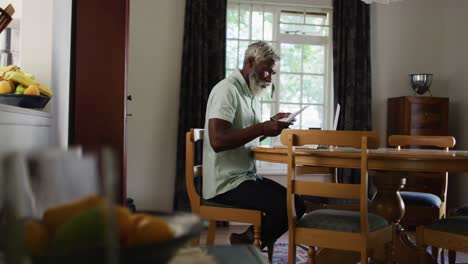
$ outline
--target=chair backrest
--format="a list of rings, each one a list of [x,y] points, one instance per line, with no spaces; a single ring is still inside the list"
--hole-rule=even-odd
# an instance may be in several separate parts
[[[200,181],[203,173],[202,165],[195,165],[195,143],[199,141],[203,140],[204,134],[204,129],[196,129],[192,128],[189,132],[186,133],[186,162],[185,166],[186,174],[186,188],[189,198],[191,206],[192,212],[198,212],[200,205],[201,201],[201,197],[197,191],[195,184],[195,178],[199,177]]]
[[[455,146],[456,142],[455,138],[451,136],[422,136],[400,135],[393,135],[388,138],[388,142],[390,146],[396,146],[397,148],[413,146],[422,146],[435,147],[444,148],[445,150],[449,150],[449,148],[453,148]]]
[[[446,172],[444,176],[436,173],[414,173],[406,176],[407,180],[404,190],[431,193],[440,197],[443,202],[446,200],[447,192],[447,187],[448,177]],[[393,135],[388,138],[388,142],[390,146],[394,146],[398,149],[405,147],[413,147],[413,146],[442,148],[447,151],[455,146],[456,142],[455,138],[451,136],[423,136],[401,135]]]
[[[295,219],[295,215],[292,195],[297,194],[325,197],[342,198],[359,200],[360,204],[362,234],[367,234],[368,227],[367,222],[367,148],[377,148],[379,140],[377,131],[335,131],[313,130],[283,130],[281,137],[281,142],[288,146],[288,167],[287,184],[288,214],[291,219]],[[348,184],[324,182],[315,182],[299,180],[295,180],[296,158],[296,147],[310,144],[326,145],[336,147],[349,147],[361,149],[360,154],[361,184]],[[322,165],[327,168],[327,163]]]

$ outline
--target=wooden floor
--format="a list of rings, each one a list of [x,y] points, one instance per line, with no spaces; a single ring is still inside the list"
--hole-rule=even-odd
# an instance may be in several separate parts
[[[230,244],[229,241],[229,235],[234,232],[235,233],[240,233],[245,231],[247,227],[248,226],[238,225],[232,225],[228,227],[217,227],[216,231],[215,240],[215,244],[220,245],[226,245]],[[468,254],[460,253],[458,251],[457,255],[457,259],[456,263],[459,263],[468,264]],[[288,243],[288,238],[287,233],[284,233],[277,241],[277,242],[282,243]],[[206,241],[206,230],[202,233],[200,241],[200,245],[204,245]]]

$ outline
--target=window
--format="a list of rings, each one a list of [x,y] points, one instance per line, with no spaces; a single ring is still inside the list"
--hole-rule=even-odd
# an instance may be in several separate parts
[[[278,112],[295,112],[305,105],[310,106],[296,118],[296,122],[292,128],[302,129],[315,128],[331,128],[333,117],[332,95],[331,30],[330,24],[331,18],[331,9],[300,5],[271,4],[228,0],[227,21],[226,73],[227,77],[235,68],[242,68],[245,48],[251,43],[260,40],[266,41],[275,47],[281,57],[277,72],[273,79],[272,88],[264,93],[260,101],[261,105],[261,120],[267,120]],[[285,171],[285,166],[259,162],[258,167],[260,173],[281,173]],[[265,139],[261,144],[272,145],[279,144],[279,137]]]

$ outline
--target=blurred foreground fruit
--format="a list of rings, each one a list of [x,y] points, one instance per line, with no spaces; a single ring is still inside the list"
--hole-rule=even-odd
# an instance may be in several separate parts
[[[75,215],[68,221],[59,227],[56,231],[51,242],[51,248],[53,253],[61,256],[87,249],[93,248],[106,245],[106,233],[109,227],[106,220],[105,213],[102,207],[95,207],[84,210]]]
[[[76,214],[83,210],[98,206],[100,204],[103,202],[102,198],[96,195],[93,195],[68,203],[54,207],[52,207],[45,211],[43,218],[43,222],[47,228],[50,234],[54,234],[57,229],[58,228]]]
[[[174,234],[172,230],[163,218],[158,217],[154,216],[144,215],[138,215],[132,219],[133,221],[132,231],[129,234],[127,245],[130,247],[135,246],[147,244],[168,240],[173,238]]]
[[[24,245],[27,252],[32,255],[40,255],[44,254],[48,247],[49,239],[49,235],[47,230],[45,226],[39,222],[31,220],[26,220],[24,224]]]

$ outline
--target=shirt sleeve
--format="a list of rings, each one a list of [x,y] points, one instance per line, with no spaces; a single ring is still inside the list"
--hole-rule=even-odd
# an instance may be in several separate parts
[[[236,93],[236,89],[230,85],[225,85],[217,89],[213,89],[212,95],[210,99],[211,103],[209,104],[208,115],[208,119],[216,118],[224,120],[233,123],[238,105]]]

